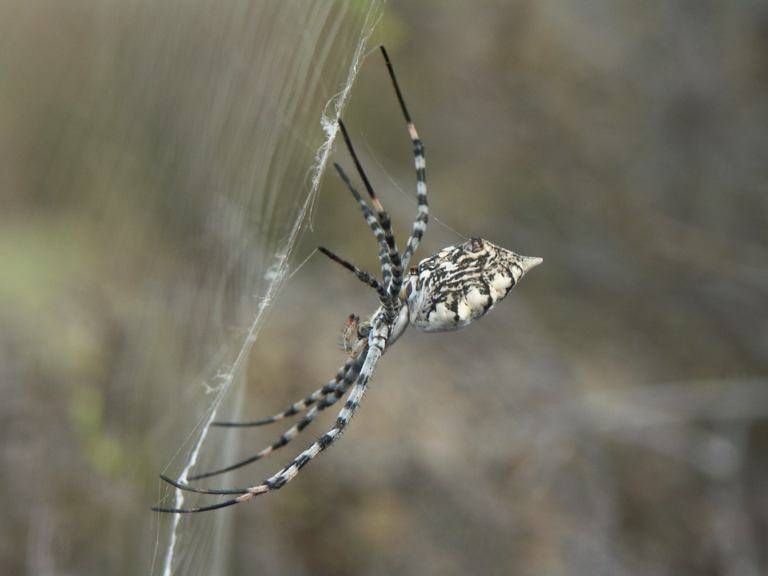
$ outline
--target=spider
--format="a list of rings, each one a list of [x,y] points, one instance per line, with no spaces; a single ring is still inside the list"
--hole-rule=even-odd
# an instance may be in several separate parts
[[[294,478],[302,468],[337,440],[356,412],[375,367],[383,353],[390,348],[410,325],[426,333],[455,330],[470,324],[487,313],[504,298],[528,271],[542,262],[542,258],[522,256],[477,237],[461,244],[447,247],[409,268],[410,262],[428,225],[428,212],[424,148],[407,108],[387,52],[382,45],[381,52],[412,141],[417,179],[417,215],[405,248],[401,253],[398,249],[390,218],[373,189],[355,151],[344,123],[337,121],[346,146],[370,200],[370,207],[340,166],[334,163],[336,171],[358,204],[378,244],[381,281],[323,247],[318,247],[321,252],[348,270],[378,294],[379,306],[368,319],[362,322],[354,313],[348,317],[342,336],[342,347],[349,356],[332,380],[278,414],[252,422],[213,422],[216,427],[247,427],[271,424],[306,411],[302,419],[282,434],[276,442],[248,458],[224,467],[188,477],[190,481],[200,480],[239,468],[266,457],[290,442],[314,420],[318,413],[334,405],[346,395],[346,400],[332,427],[278,472],[254,486],[229,489],[200,488],[160,475],[163,480],[181,490],[203,494],[236,496],[211,505],[195,508],[152,508],[157,512],[190,513],[210,511],[248,501],[258,495],[280,489]]]

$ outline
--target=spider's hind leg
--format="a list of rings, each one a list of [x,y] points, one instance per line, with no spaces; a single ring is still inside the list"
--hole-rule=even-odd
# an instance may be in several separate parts
[[[382,302],[391,302],[393,295],[398,293],[402,284],[403,270],[400,252],[398,251],[390,217],[376,194],[358,157],[344,122],[339,119],[338,124],[350,156],[371,200],[372,206],[384,237],[389,265],[386,271],[382,265],[383,274],[388,278],[387,289],[387,295]],[[338,166],[337,170],[345,183],[358,201],[359,196],[351,185],[348,178]],[[385,247],[381,245],[382,252]]]
[[[402,268],[407,268],[413,255],[418,247],[428,224],[429,214],[427,195],[425,150],[408,109],[388,54],[384,46],[379,46],[383,57],[404,118],[406,122],[409,135],[412,142],[414,160],[417,178],[417,216],[412,228],[412,232],[408,239],[406,247],[402,254]],[[393,290],[390,295],[395,295],[399,290]]]
[[[385,301],[387,298],[387,294],[386,289],[382,286],[380,282],[369,273],[361,269],[337,255],[327,248],[319,245],[318,250],[330,259],[351,272],[361,281],[373,289],[378,293],[380,300]]]

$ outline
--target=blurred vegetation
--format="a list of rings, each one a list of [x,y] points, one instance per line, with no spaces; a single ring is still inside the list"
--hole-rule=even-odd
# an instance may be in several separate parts
[[[387,43],[426,147],[433,220],[419,255],[475,235],[544,261],[488,319],[454,335],[407,334],[383,360],[351,433],[281,493],[210,519],[188,520],[186,548],[219,549],[231,574],[764,574],[768,567],[768,233],[768,7],[762,2],[661,2],[532,0],[449,2],[389,2],[372,41]],[[156,474],[180,466],[177,453],[212,400],[205,390],[239,345],[265,286],[264,277],[307,192],[306,174],[323,137],[318,116],[346,77],[366,3],[190,2],[34,2],[0,2],[0,430],[1,574],[129,574],[148,572],[160,526],[148,510],[161,494]],[[343,356],[335,344],[345,315],[372,311],[374,299],[353,280],[315,255],[288,281],[256,344],[245,380],[222,410],[255,418],[282,408],[330,378]],[[375,52],[364,63],[344,117],[402,238],[415,212],[411,148],[383,67]],[[375,271],[375,244],[340,182],[328,173],[294,261],[297,265],[320,243]],[[201,462],[217,465],[257,450],[282,429],[214,436]],[[242,485],[262,478],[301,448],[307,437],[266,463],[209,485]],[[178,573],[201,572],[190,559]],[[338,145],[334,159],[350,164]]]

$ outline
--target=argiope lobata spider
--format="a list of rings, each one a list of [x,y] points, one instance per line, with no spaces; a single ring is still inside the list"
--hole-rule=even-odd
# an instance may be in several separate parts
[[[378,243],[382,277],[381,281],[321,246],[319,250],[354,274],[378,293],[379,307],[364,323],[354,314],[348,318],[343,337],[343,346],[348,355],[345,363],[332,380],[282,412],[267,418],[250,422],[216,422],[216,426],[237,427],[259,426],[273,423],[307,410],[302,419],[284,433],[276,442],[250,457],[228,466],[188,477],[192,481],[228,472],[264,458],[291,441],[312,422],[319,412],[332,406],[347,394],[347,398],[332,427],[286,466],[259,484],[247,488],[219,489],[198,488],[161,475],[162,479],[179,489],[202,494],[237,495],[231,499],[199,508],[152,508],[158,512],[185,513],[209,511],[247,501],[260,494],[279,489],[295,477],[304,466],[333,443],[347,426],[359,404],[379,358],[411,325],[425,332],[449,331],[466,326],[484,315],[506,296],[528,271],[542,262],[541,258],[522,256],[479,238],[473,238],[462,244],[445,248],[410,269],[409,264],[427,227],[428,215],[424,149],[408,111],[386,50],[380,47],[412,141],[417,179],[418,213],[404,251],[398,250],[390,219],[368,180],[342,121],[338,123],[346,146],[370,199],[370,208],[338,163],[334,165],[344,183],[355,198]]]

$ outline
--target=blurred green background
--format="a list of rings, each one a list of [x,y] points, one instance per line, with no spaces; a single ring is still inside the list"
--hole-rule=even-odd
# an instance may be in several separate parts
[[[409,331],[383,359],[350,432],[282,491],[234,509],[182,519],[174,567],[177,574],[713,574],[754,576],[768,572],[768,129],[768,6],[763,2],[567,0],[452,2],[328,2],[4,0],[0,10],[0,574],[161,574],[172,518],[150,514],[150,505],[173,502],[157,473],[179,474],[219,383],[240,347],[309,190],[315,154],[325,137],[319,120],[347,78],[362,31],[374,29],[344,116],[384,204],[393,214],[401,245],[416,211],[411,146],[375,44],[387,44],[426,148],[432,222],[418,257],[473,235],[545,260],[491,315],[464,331],[432,336]],[[344,358],[337,341],[346,315],[370,313],[376,301],[356,280],[311,251],[320,243],[370,270],[376,270],[376,245],[341,182],[328,170],[290,261],[295,271],[274,300],[246,366],[222,401],[221,415],[254,418],[273,413],[327,381]],[[201,470],[256,452],[283,429],[212,432],[201,453]],[[273,472],[330,424],[330,413],[281,455],[210,483],[210,487],[252,485]],[[350,166],[338,142],[332,158]]]

